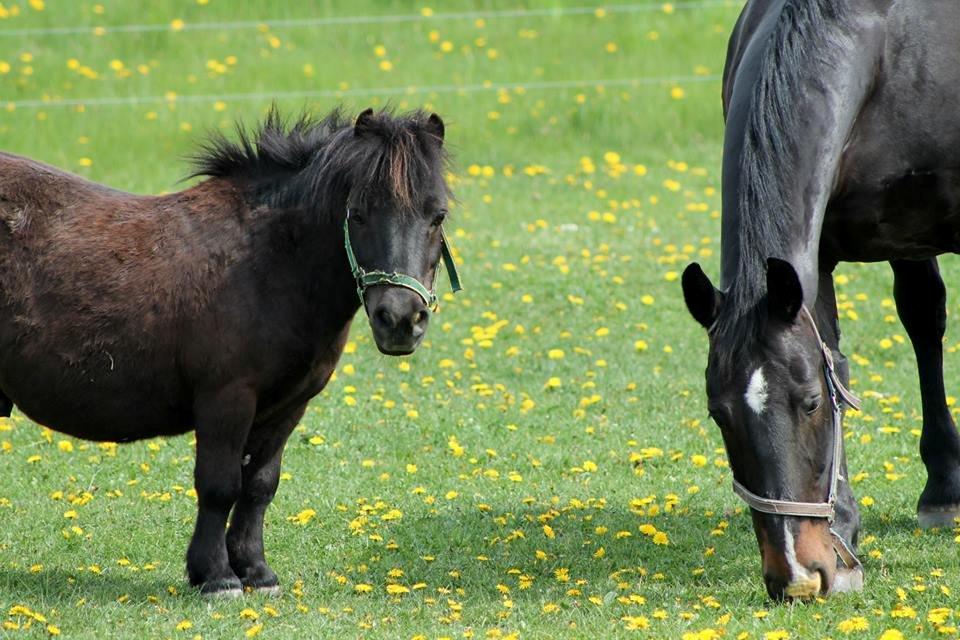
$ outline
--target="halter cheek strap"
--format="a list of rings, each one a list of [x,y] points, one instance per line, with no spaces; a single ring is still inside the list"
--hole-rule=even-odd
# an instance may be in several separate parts
[[[435,268],[433,281],[429,289],[415,277],[397,272],[387,272],[380,270],[367,271],[359,266],[351,243],[349,227],[350,210],[348,208],[344,223],[344,245],[352,275],[357,284],[357,291],[361,304],[364,305],[364,293],[367,288],[377,285],[398,286],[412,290],[419,295],[428,309],[435,310],[437,306],[437,296],[435,292],[436,279],[439,270]],[[453,293],[462,290],[461,280],[445,233],[441,226],[441,257],[449,276]]]
[[[826,502],[800,502],[762,497],[752,492],[733,478],[733,491],[753,509],[760,512],[776,515],[827,519],[830,529],[830,533],[835,551],[849,570],[861,566],[859,561],[846,541],[832,526],[836,511],[835,507],[840,476],[840,464],[842,453],[842,400],[856,410],[860,410],[860,401],[842,383],[836,371],[831,350],[822,339],[815,322],[807,307],[803,306],[801,312],[810,323],[822,353],[824,374],[832,408],[833,436],[833,455],[830,468],[830,481],[828,494]]]

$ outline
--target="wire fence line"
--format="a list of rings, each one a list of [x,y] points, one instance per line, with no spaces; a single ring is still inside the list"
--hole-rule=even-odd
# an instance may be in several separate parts
[[[11,109],[59,108],[82,106],[134,106],[142,104],[257,101],[277,99],[337,98],[354,97],[412,95],[428,93],[439,94],[508,91],[519,89],[531,91],[584,88],[607,88],[681,85],[685,84],[717,82],[722,77],[716,74],[672,76],[596,79],[578,79],[547,81],[432,85],[379,87],[375,88],[298,90],[290,91],[207,94],[98,97],[58,99],[29,99],[0,102],[0,107]]]
[[[365,15],[313,18],[269,19],[257,21],[189,22],[179,21],[175,28],[171,23],[72,26],[10,29],[0,29],[0,37],[12,38],[38,36],[101,35],[124,33],[140,33],[170,31],[217,31],[257,29],[265,26],[271,28],[340,26],[371,24],[391,24],[413,22],[431,22],[488,19],[504,19],[534,17],[568,17],[595,14],[600,11],[608,15],[663,11],[668,6],[670,11],[687,11],[720,7],[740,8],[743,2],[739,0],[682,0],[671,3],[652,2],[603,6],[578,6],[535,9],[517,9],[436,13],[425,14],[421,13],[392,15]]]

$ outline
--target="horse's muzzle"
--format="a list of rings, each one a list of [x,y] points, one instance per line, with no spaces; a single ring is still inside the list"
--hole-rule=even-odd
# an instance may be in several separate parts
[[[366,296],[368,317],[378,349],[386,355],[407,355],[413,352],[420,344],[426,332],[430,317],[430,312],[418,294],[402,287],[384,286],[371,287]]]

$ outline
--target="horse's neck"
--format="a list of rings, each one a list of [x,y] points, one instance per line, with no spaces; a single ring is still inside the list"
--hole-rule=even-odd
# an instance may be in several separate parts
[[[830,23],[831,33],[813,34],[821,42],[778,42],[791,34],[788,16],[747,38],[745,55],[728,80],[732,85],[724,142],[722,248],[722,287],[744,286],[743,278],[760,279],[768,256],[789,260],[800,277],[806,303],[812,307],[818,295],[820,235],[826,208],[836,184],[842,153],[873,81],[876,57],[882,37],[882,22],[875,16],[859,18],[844,26]],[[776,65],[772,62],[777,47],[793,46],[795,55]]]

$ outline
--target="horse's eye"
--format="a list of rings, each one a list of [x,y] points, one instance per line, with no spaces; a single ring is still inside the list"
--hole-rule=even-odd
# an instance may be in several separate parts
[[[808,415],[812,415],[818,411],[822,403],[822,396],[820,393],[804,398],[803,405],[804,412]]]
[[[435,228],[440,226],[444,221],[446,216],[446,212],[441,212],[436,214],[431,222],[431,226]]]
[[[350,218],[353,223],[358,226],[363,226],[366,222],[365,217],[361,214],[355,211],[351,211]]]

